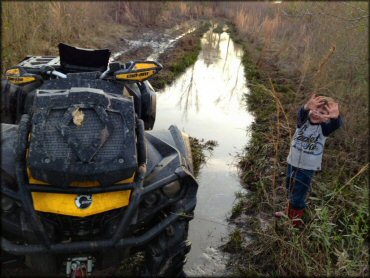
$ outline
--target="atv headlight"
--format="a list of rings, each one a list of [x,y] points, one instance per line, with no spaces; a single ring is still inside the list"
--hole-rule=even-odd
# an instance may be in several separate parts
[[[9,76],[20,76],[21,72],[19,68],[12,68],[10,69],[9,69],[6,71],[6,75]]]
[[[180,182],[177,180],[175,181],[170,183],[164,186],[163,186],[162,190],[165,195],[169,198],[173,198],[177,195],[181,188]]]
[[[15,68],[11,68],[6,71],[6,77],[8,81],[16,85],[20,85],[30,83],[36,81],[39,77],[37,75],[28,73],[25,69],[18,67],[13,67]]]

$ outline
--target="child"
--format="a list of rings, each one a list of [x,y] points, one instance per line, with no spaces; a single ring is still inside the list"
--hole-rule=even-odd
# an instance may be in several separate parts
[[[289,202],[288,207],[286,211],[289,217],[292,221],[293,226],[298,227],[304,222],[301,219],[303,215],[303,211],[306,205],[305,202],[306,195],[310,188],[311,180],[315,172],[321,169],[321,165],[324,146],[327,136],[336,130],[343,124],[339,112],[339,105],[333,99],[313,94],[305,105],[301,107],[298,113],[298,119],[297,128],[293,137],[289,154],[287,158],[288,165],[287,186]],[[275,212],[275,217],[281,217],[286,214],[282,212]]]

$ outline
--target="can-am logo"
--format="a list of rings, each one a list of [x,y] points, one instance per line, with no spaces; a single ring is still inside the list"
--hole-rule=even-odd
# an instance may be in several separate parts
[[[91,206],[92,202],[92,195],[78,195],[75,200],[75,203],[77,207],[81,209],[85,209]]]

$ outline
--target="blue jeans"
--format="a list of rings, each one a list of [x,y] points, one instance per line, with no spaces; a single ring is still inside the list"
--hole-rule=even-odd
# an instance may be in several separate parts
[[[286,184],[288,195],[289,200],[292,208],[295,209],[304,209],[306,206],[305,200],[307,194],[310,189],[311,184],[311,180],[315,172],[314,170],[308,170],[297,168],[289,164],[288,165],[288,170]]]

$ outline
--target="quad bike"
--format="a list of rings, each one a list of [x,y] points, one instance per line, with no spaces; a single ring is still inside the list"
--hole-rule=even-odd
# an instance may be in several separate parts
[[[156,93],[147,79],[157,73],[162,67],[159,63],[150,61],[139,61],[123,64],[115,62],[109,63],[110,51],[82,49],[59,43],[59,57],[28,56],[22,62],[6,71],[6,80],[2,80],[1,169],[1,179],[2,229],[1,234],[2,262],[16,258],[22,260],[31,269],[49,275],[64,273],[68,277],[84,277],[100,270],[119,267],[123,259],[132,257],[139,252],[144,255],[144,266],[140,268],[140,275],[157,276],[181,276],[191,244],[187,239],[189,221],[193,218],[198,185],[192,173],[192,159],[188,136],[174,126],[162,131],[153,130],[156,112]]]

